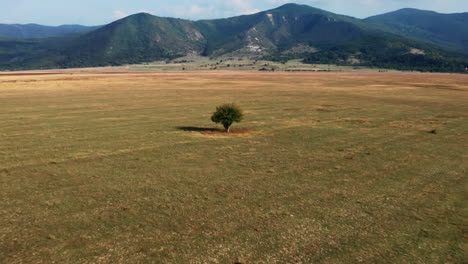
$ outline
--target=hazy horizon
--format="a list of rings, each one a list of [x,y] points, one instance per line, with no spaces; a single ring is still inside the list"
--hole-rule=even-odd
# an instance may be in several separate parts
[[[389,1],[379,0],[305,0],[295,1],[271,0],[182,0],[169,3],[159,0],[135,0],[130,3],[122,0],[112,1],[108,0],[96,1],[87,0],[68,2],[56,0],[51,0],[46,2],[34,0],[19,0],[3,3],[0,15],[0,24],[27,24],[31,23],[52,26],[76,24],[90,26],[103,25],[132,14],[144,12],[163,17],[171,17],[195,20],[204,19],[225,18],[240,15],[250,14],[270,9],[289,3],[303,4],[322,9],[339,14],[362,18],[394,11],[403,8],[413,8],[433,11],[441,13],[460,13],[468,11],[468,2],[460,3],[456,0],[441,1],[437,0],[393,0]]]

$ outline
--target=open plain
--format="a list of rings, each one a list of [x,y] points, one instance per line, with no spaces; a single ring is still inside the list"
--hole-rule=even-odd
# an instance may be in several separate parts
[[[354,72],[310,73],[201,71],[197,72],[146,72],[84,73],[0,74],[0,263],[466,263],[466,200],[468,144],[468,75],[442,74]],[[232,136],[217,132],[209,117],[218,104],[235,102],[245,110],[246,120],[235,125]]]

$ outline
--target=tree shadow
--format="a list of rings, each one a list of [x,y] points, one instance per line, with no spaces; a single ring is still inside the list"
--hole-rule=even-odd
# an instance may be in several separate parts
[[[176,128],[183,131],[192,132],[224,132],[224,130],[223,129],[215,128],[197,127],[189,126],[181,126]]]

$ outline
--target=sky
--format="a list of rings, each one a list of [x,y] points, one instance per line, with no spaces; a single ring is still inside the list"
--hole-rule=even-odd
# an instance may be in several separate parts
[[[20,24],[33,23],[53,26],[67,24],[96,25],[102,25],[135,13],[144,12],[159,16],[183,18],[194,20],[203,19],[222,18],[245,14],[249,14],[274,8],[289,2],[308,5],[336,13],[361,18],[384,13],[408,7],[436,11],[442,13],[453,13],[468,12],[468,0],[295,0],[291,1],[283,0],[161,0],[26,0],[0,0],[0,23],[12,24],[16,23]]]

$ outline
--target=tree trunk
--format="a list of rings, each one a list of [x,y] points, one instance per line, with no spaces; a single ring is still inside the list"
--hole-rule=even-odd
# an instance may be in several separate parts
[[[226,130],[227,133],[231,133],[230,132],[231,125],[229,125]]]

